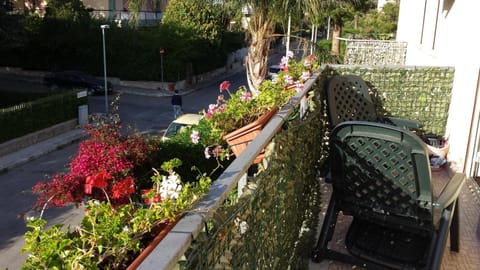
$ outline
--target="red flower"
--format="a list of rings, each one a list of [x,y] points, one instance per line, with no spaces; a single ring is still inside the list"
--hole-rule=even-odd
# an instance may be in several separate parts
[[[103,170],[98,173],[93,175],[86,178],[85,191],[86,194],[91,194],[92,192],[92,187],[96,187],[102,189],[106,187],[108,183],[107,184],[107,180],[111,179],[113,177],[105,170]]]
[[[86,194],[90,194],[92,193],[92,189],[94,180],[94,177],[92,176],[88,176],[86,179],[85,189],[84,190]]]
[[[114,184],[112,187],[112,193],[113,191],[112,197],[113,199],[117,199],[127,195],[127,196],[135,192],[134,183],[134,182],[133,178],[129,176],[123,180]]]
[[[144,202],[149,205],[150,205],[153,203],[157,203],[162,202],[162,198],[161,198],[160,194],[156,193],[156,190],[152,189],[148,189],[150,190],[143,190],[143,194]]]
[[[225,91],[223,90],[227,90],[228,91],[230,87],[230,85],[229,81],[223,81],[220,85],[220,92]]]

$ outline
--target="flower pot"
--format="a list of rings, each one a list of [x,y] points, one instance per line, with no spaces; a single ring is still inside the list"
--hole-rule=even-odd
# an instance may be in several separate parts
[[[128,267],[127,270],[135,270],[145,259],[151,252],[165,237],[171,229],[175,226],[179,219],[174,220],[176,221],[168,221],[162,222],[153,227],[150,233],[153,235],[155,235],[152,241],[148,244]]]
[[[237,157],[242,153],[250,142],[260,133],[263,128],[276,113],[277,109],[276,108],[267,112],[261,116],[255,121],[240,128],[223,136],[223,141],[224,139]],[[254,165],[258,163],[263,159],[264,153],[263,149],[262,152],[258,155],[254,161]]]

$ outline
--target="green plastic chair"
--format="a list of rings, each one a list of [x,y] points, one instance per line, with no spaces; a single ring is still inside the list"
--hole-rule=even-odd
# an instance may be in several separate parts
[[[397,118],[378,115],[369,93],[369,88],[365,82],[361,77],[354,75],[334,75],[329,81],[326,91],[329,118],[331,126],[333,127],[342,122],[347,121],[367,121],[385,123],[409,129],[419,129],[423,126],[419,122]]]
[[[371,269],[439,269],[444,251],[449,230],[451,251],[459,251],[458,229],[458,206],[457,199],[465,180],[465,175],[460,173],[455,174],[438,197],[433,197],[428,155],[423,142],[413,133],[405,129],[385,124],[360,121],[348,121],[339,124],[333,129],[330,139],[330,161],[332,194],[316,248],[313,253],[313,260],[317,262],[326,259],[339,260]],[[349,254],[342,253],[328,247],[334,232],[338,215],[341,210],[344,215],[352,216],[353,220],[348,230],[345,241]]]

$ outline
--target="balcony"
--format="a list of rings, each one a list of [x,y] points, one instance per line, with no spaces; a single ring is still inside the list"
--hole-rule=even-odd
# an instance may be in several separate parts
[[[330,191],[320,176],[325,167],[328,133],[324,91],[325,83],[332,74],[355,74],[364,78],[368,83],[378,110],[397,117],[417,120],[423,123],[425,132],[444,135],[454,73],[452,68],[425,67],[349,66],[325,66],[306,83],[304,91],[299,93],[275,115],[261,133],[212,185],[210,193],[199,202],[196,207],[182,218],[167,236],[150,254],[138,269],[245,269],[352,269],[351,265],[329,262],[314,264],[310,262],[310,253],[316,241],[318,228],[326,209]],[[480,262],[480,242],[477,236],[480,214],[480,191],[474,180],[468,179],[460,198],[461,247],[458,254],[445,251],[442,269],[471,269]],[[440,189],[451,169],[447,168],[435,173],[435,191]],[[251,166],[253,159],[266,147],[266,158],[257,166]],[[341,222],[337,234],[344,233],[349,222],[347,218]],[[335,241],[341,250],[345,245],[339,240]]]

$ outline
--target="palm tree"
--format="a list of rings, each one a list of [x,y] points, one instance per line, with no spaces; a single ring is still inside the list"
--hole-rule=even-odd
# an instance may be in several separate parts
[[[227,2],[238,4],[249,10],[249,20],[247,32],[248,54],[245,60],[248,84],[251,91],[255,94],[261,82],[263,81],[268,70],[268,59],[271,41],[277,24],[285,25],[288,17],[290,16],[297,21],[301,21],[307,13],[310,22],[316,26],[321,25],[329,15],[334,18],[334,36],[335,51],[339,53],[339,41],[335,37],[340,37],[343,20],[346,11],[358,7],[363,7],[372,0],[232,0]]]
[[[263,81],[268,70],[268,59],[271,42],[275,31],[275,27],[278,22],[284,24],[289,15],[296,16],[298,18],[303,17],[305,13],[309,14],[310,18],[315,18],[315,14],[319,12],[320,3],[327,0],[298,0],[294,1],[284,0],[240,0],[244,8],[248,8],[251,11],[249,19],[247,34],[248,50],[248,54],[245,60],[248,84],[251,91],[255,94],[261,82]]]
[[[328,12],[322,13],[332,18],[333,23],[332,42],[332,47],[331,51],[332,55],[336,56],[340,56],[340,42],[339,38],[341,37],[344,19],[347,18],[353,17],[356,10],[362,11],[363,10],[367,10],[371,5],[372,0],[342,0],[338,1],[332,0],[327,0],[326,11]]]

